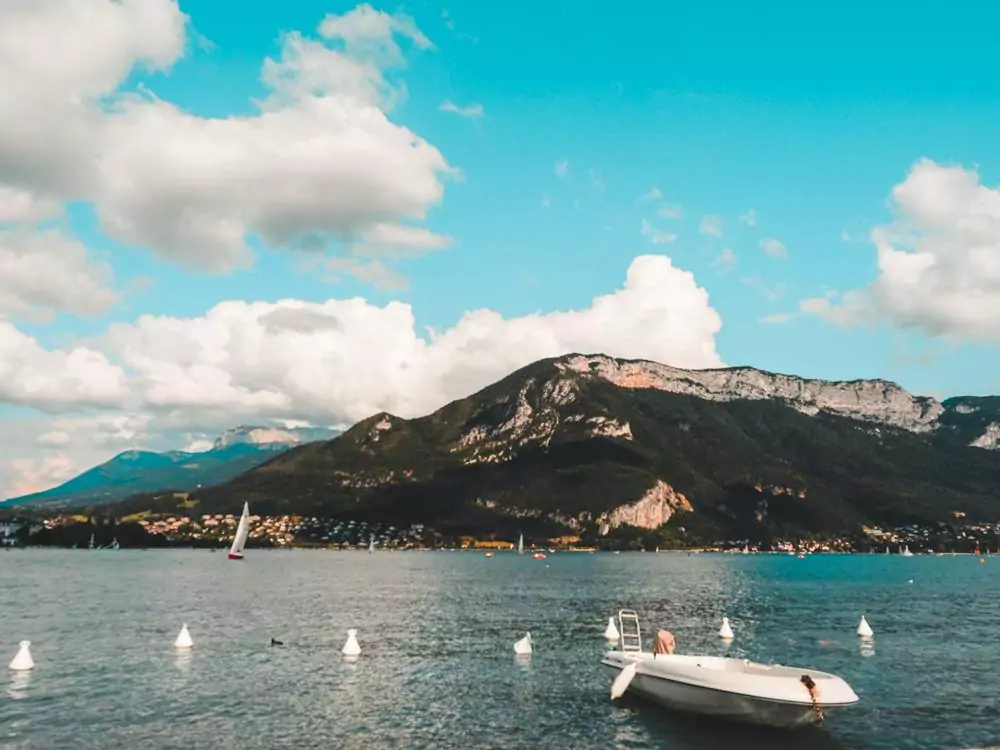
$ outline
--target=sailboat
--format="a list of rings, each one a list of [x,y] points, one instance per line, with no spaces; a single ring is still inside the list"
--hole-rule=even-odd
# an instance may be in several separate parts
[[[908,546],[907,544],[901,551],[900,554],[905,557],[912,557],[913,555]]]
[[[518,554],[523,554],[524,550],[524,545],[523,532],[521,535],[520,533],[517,549]]]
[[[92,533],[90,537],[88,548],[90,549],[94,549],[95,543],[94,534]]]
[[[232,545],[228,554],[228,559],[243,560],[243,552],[249,531],[249,527],[250,521],[248,503],[245,502],[243,510]]]
[[[375,540],[374,536],[370,536],[370,542],[368,550],[369,553],[373,553],[375,550]]]

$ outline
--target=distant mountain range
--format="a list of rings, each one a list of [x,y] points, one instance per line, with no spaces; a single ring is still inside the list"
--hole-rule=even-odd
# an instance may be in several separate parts
[[[637,527],[684,538],[764,538],[780,535],[857,531],[861,525],[1000,518],[1000,397],[963,397],[941,401],[911,395],[895,384],[880,380],[837,382],[807,379],[746,368],[688,371],[649,362],[576,354],[534,363],[471,396],[453,402],[425,417],[409,420],[380,412],[331,440],[300,445],[221,484],[197,491],[192,498],[204,512],[231,512],[247,499],[256,513],[294,513],[351,518],[403,525],[418,522],[457,532],[605,533],[617,527]],[[176,499],[146,496],[130,499],[122,509],[172,511]]]
[[[338,431],[320,428],[297,428],[287,429],[268,427],[242,426],[227,431],[217,439],[211,449],[203,452],[172,451],[161,453],[138,450],[126,451],[54,488],[29,495],[9,499],[2,504],[5,508],[16,505],[45,506],[49,508],[113,503],[134,494],[168,489],[187,491],[227,481],[302,443],[332,438]]]

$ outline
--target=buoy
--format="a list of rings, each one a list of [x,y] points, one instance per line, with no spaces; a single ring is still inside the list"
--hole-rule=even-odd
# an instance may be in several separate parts
[[[348,637],[342,649],[342,654],[349,656],[356,656],[361,654],[361,648],[356,638],[357,630],[355,629],[348,629],[347,633]]]
[[[16,671],[24,671],[31,670],[34,666],[34,662],[30,652],[30,641],[24,640],[19,643],[19,651],[9,665],[10,669]]]
[[[193,641],[187,627],[185,622],[174,643],[175,648],[180,649],[187,649],[193,647]]]
[[[619,639],[620,635],[614,623],[614,617],[609,617],[607,628],[604,632],[604,638],[609,641],[614,641]]]
[[[514,650],[516,654],[521,655],[532,654],[532,641],[530,632],[527,632],[525,636],[514,644]]]
[[[874,636],[873,632],[864,615],[862,616],[857,631],[857,635],[862,638],[870,638]]]
[[[728,640],[733,639],[734,635],[729,622],[728,617],[723,617],[722,624],[718,632],[718,636],[723,639]]]

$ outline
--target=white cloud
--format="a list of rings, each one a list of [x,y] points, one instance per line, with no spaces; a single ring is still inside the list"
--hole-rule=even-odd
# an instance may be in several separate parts
[[[0,225],[7,224],[32,224],[44,220],[58,217],[62,211],[59,202],[50,198],[41,198],[25,190],[0,184]]]
[[[673,219],[681,219],[683,216],[683,207],[679,204],[666,204],[657,209],[657,214],[664,218]]]
[[[757,212],[753,209],[749,209],[746,213],[742,214],[739,218],[741,223],[749,227],[753,227],[756,226],[757,218]]]
[[[849,231],[846,228],[841,230],[840,236],[841,242],[849,243],[853,241],[853,239]]]
[[[729,247],[725,247],[717,257],[713,260],[712,265],[720,267],[722,269],[722,273],[727,273],[737,264],[737,257],[735,252]]]
[[[60,446],[67,445],[72,441],[71,437],[68,432],[60,431],[52,431],[41,434],[37,439],[37,442],[46,445]]]
[[[838,296],[802,300],[801,309],[841,325],[882,322],[902,329],[917,329],[927,335],[945,337],[958,341],[1000,341],[1000,187],[983,186],[975,169],[941,165],[924,158],[913,165],[904,180],[893,188],[890,205],[895,217],[890,223],[871,229],[870,240],[875,245],[878,277],[863,289],[850,291]]]
[[[565,159],[557,161],[554,167],[554,171],[557,177],[561,179],[566,178],[569,172],[569,161]]]
[[[648,191],[639,197],[640,202],[656,201],[662,199],[662,193],[658,187],[654,186]]]
[[[92,201],[104,231],[122,243],[146,247],[177,264],[220,273],[252,262],[248,236],[258,236],[267,246],[315,248],[355,241],[374,225],[420,221],[443,194],[442,178],[454,172],[437,149],[385,115],[402,91],[388,84],[384,72],[405,63],[397,38],[423,49],[432,45],[407,16],[385,14],[365,4],[346,14],[326,16],[319,33],[334,47],[293,32],[284,36],[278,57],[264,61],[260,77],[269,91],[256,114],[215,118],[198,117],[150,95],[115,92],[135,65],[167,69],[184,50],[186,18],[172,0],[56,0],[42,4],[19,0],[0,11],[0,147],[0,170],[11,188],[33,194]],[[88,19],[85,24],[64,21],[74,15]]]
[[[723,235],[723,221],[721,216],[715,215],[707,215],[702,217],[699,226],[699,231],[703,234],[712,235],[720,237]]]
[[[110,406],[120,404],[126,390],[126,375],[121,368],[111,363],[102,353],[86,347],[78,347],[68,351],[62,350],[49,351],[42,347],[37,340],[24,334],[10,323],[0,319],[0,403],[29,405],[44,410],[56,410],[62,407],[89,406]]]
[[[761,317],[758,322],[765,324],[784,324],[790,322],[794,316],[790,313],[777,313]]]
[[[12,230],[0,232],[0,315],[24,315],[43,321],[62,311],[85,315],[103,315],[119,298],[112,286],[112,269],[107,263],[92,259],[83,245],[54,228],[36,232]]]
[[[640,232],[651,244],[667,244],[677,240],[677,235],[673,233],[667,233],[653,227],[646,219],[641,219]]]
[[[769,257],[783,260],[788,258],[788,253],[786,248],[782,242],[774,238],[765,238],[760,241],[760,246]]]
[[[478,103],[474,103],[464,107],[457,105],[450,101],[446,100],[440,105],[439,109],[444,112],[452,113],[464,118],[475,118],[482,117],[485,113],[482,104]]]
[[[347,275],[382,291],[401,291],[408,288],[409,282],[404,276],[377,259],[366,261],[351,257],[333,257],[323,260],[323,266],[330,274],[328,281],[338,282],[341,275]]]

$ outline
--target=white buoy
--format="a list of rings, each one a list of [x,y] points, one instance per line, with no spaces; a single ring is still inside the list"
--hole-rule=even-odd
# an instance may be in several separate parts
[[[514,650],[516,654],[521,655],[532,654],[532,641],[530,632],[527,632],[525,636],[514,644]]]
[[[729,622],[728,617],[723,617],[722,624],[718,632],[719,637],[725,640],[729,640],[733,639],[734,635]]]
[[[857,631],[857,635],[862,638],[871,638],[875,635],[864,615],[862,616]]]
[[[25,671],[33,669],[34,662],[30,652],[30,641],[24,640],[19,643],[19,651],[9,665],[10,669],[16,671]]]
[[[348,629],[347,633],[348,637],[342,649],[342,653],[347,656],[357,656],[361,654],[361,648],[356,637],[357,633],[357,629]]]
[[[604,638],[609,641],[615,641],[619,639],[620,635],[614,623],[614,617],[609,617],[607,628],[604,632]]]
[[[193,641],[186,624],[184,623],[174,643],[174,647],[178,649],[188,649],[193,647]]]

